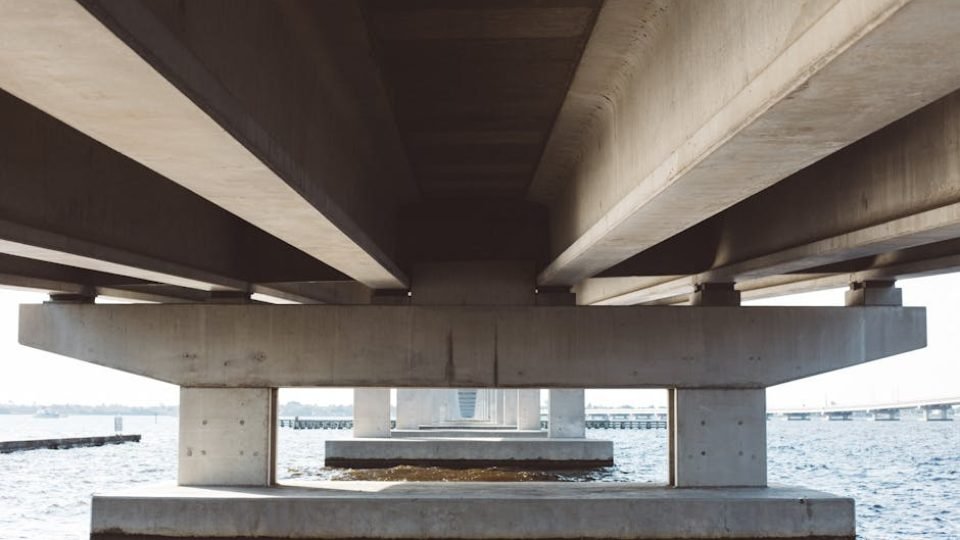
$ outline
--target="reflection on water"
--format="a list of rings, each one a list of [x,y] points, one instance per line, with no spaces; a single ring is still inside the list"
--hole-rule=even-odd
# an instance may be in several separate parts
[[[857,498],[859,537],[864,540],[920,539],[960,540],[960,422],[926,423],[905,420],[900,422],[787,422],[778,420],[768,423],[770,482],[797,485]],[[67,450],[43,450],[0,455],[0,539],[79,540],[88,538],[91,494],[140,484],[173,483],[176,477],[176,418],[124,417],[126,432],[143,434],[142,443]],[[406,467],[370,470],[335,470],[322,467],[324,440],[350,438],[350,431],[280,430],[278,476],[282,479],[429,481],[540,481],[667,482],[666,431],[588,430],[590,437],[614,439],[616,466],[579,473],[564,471],[525,472],[501,468],[456,470]],[[114,420],[109,416],[82,416],[52,419],[0,415],[0,440],[112,434]]]

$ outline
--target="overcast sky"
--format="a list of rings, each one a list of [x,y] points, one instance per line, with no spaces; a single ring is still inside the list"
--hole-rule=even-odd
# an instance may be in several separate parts
[[[817,406],[830,402],[849,405],[930,398],[960,396],[960,277],[960,273],[940,276],[901,281],[905,305],[928,307],[928,348],[772,388],[768,392],[768,407],[773,409],[786,407]],[[46,295],[0,289],[0,403],[44,404],[59,403],[95,404],[116,403],[135,405],[177,404],[178,399],[177,387],[171,385],[20,346],[17,342],[17,304],[42,302]],[[602,406],[665,404],[665,392],[645,390],[587,390],[587,402]],[[350,389],[288,389],[281,392],[281,402],[292,400],[320,404],[343,404],[353,401]],[[808,305],[843,306],[843,291],[839,289],[754,302],[754,305]]]

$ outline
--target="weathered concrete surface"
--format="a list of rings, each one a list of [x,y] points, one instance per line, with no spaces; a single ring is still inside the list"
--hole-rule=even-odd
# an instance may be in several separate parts
[[[178,481],[179,485],[262,486],[272,485],[274,477],[277,419],[276,414],[276,389],[264,388],[186,388],[181,388],[180,402]]]
[[[413,198],[409,172],[369,48],[359,8],[351,2],[326,3],[320,16],[310,4],[252,3],[241,8],[228,2],[205,2],[180,11],[142,2],[40,0],[0,3],[0,32],[4,38],[0,84],[5,90],[275,236],[371,287],[401,287],[407,279],[389,258],[394,205]]]
[[[675,489],[641,484],[601,483],[488,483],[292,482],[273,488],[229,488],[140,487],[112,494],[94,495],[92,507],[92,539],[102,540],[150,535],[155,538],[192,536],[238,538],[263,537],[309,539],[506,539],[719,539],[853,539],[855,532],[854,500],[800,488]]]
[[[353,413],[354,418],[353,429],[354,437],[391,437],[391,421],[390,388],[354,388]]]
[[[390,436],[397,438],[423,438],[427,437],[446,438],[478,438],[482,437],[501,438],[539,438],[546,437],[548,432],[540,429],[533,430],[507,429],[495,429],[478,428],[474,429],[431,429],[427,430],[419,429],[393,429]]]
[[[584,399],[585,394],[584,389],[558,389],[552,388],[548,390],[549,396],[549,421],[548,426],[550,438],[584,438],[586,433],[585,420],[585,409],[586,405]]]
[[[244,305],[21,305],[19,340],[24,345],[186,386],[306,386],[607,388],[706,387],[760,388],[925,347],[925,309],[892,307],[548,307]]]
[[[677,389],[672,394],[673,402],[672,413],[676,415],[672,451],[676,453],[671,462],[675,469],[672,475],[676,487],[761,487],[767,484],[765,389],[737,390],[716,389],[700,390]]]
[[[541,426],[541,389],[518,389],[517,430],[540,430]]]
[[[521,438],[515,437],[503,438],[483,436],[446,438],[438,438],[430,434],[415,438],[384,439],[380,438],[333,440],[325,441],[325,465],[329,467],[390,467],[400,465],[438,466],[462,468],[466,467],[515,466],[527,468],[580,468],[613,466],[613,442],[590,439]]]
[[[533,184],[533,198],[551,201],[552,235],[555,259],[538,277],[541,284],[572,285],[664,240],[767,187],[810,164],[960,87],[956,28],[960,23],[960,4],[947,0],[865,0],[806,2],[666,2],[654,7],[647,3],[623,0],[606,3],[601,13]]]
[[[910,257],[900,251],[954,239],[960,234],[960,164],[955,157],[960,151],[960,93],[954,92],[787,178],[771,188],[682,233],[646,253],[640,254],[609,270],[605,275],[642,275],[653,272],[679,275],[634,279],[593,279],[578,288],[584,304],[623,305],[650,301],[692,291],[695,284],[710,281],[731,281],[742,282],[803,271],[814,273],[864,271]],[[924,269],[902,269],[904,273],[955,267],[949,260]],[[675,267],[657,267],[665,254],[674,254]],[[593,281],[606,282],[606,286],[588,284]]]

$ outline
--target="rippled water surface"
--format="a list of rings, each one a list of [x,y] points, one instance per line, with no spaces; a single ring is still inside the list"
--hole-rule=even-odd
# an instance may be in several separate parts
[[[789,422],[775,420],[768,423],[769,482],[805,486],[857,499],[858,529],[863,540],[914,539],[960,540],[960,422],[926,423],[906,419],[900,422]],[[90,494],[134,485],[175,481],[177,420],[169,417],[124,417],[125,432],[143,434],[142,443],[66,450],[41,450],[0,455],[0,539],[88,539]],[[665,482],[667,477],[666,438],[665,430],[641,431],[589,430],[588,437],[614,439],[617,466],[575,475],[567,471],[527,473],[505,470],[448,471],[437,469],[396,468],[384,471],[334,471],[322,468],[324,439],[349,438],[350,431],[300,431],[280,430],[278,470],[279,478],[427,480],[536,480]],[[105,435],[113,432],[113,416],[81,416],[53,419],[0,415],[0,440]]]

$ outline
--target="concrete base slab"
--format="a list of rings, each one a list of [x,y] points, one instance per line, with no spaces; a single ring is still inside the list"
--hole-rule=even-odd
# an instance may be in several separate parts
[[[391,436],[395,438],[477,438],[484,437],[507,438],[546,438],[548,433],[546,430],[526,430],[508,429],[488,430],[466,429],[438,429],[430,430],[425,433],[424,430],[398,430],[391,431]]]
[[[93,496],[92,540],[183,538],[410,539],[707,539],[854,539],[855,531],[854,500],[798,488],[725,488],[679,489],[627,483],[491,483],[294,482],[270,488],[140,487],[116,494]]]
[[[613,441],[579,439],[472,437],[450,438],[422,437],[389,439],[383,438],[359,438],[344,440],[327,440],[325,448],[325,465],[329,467],[369,468],[406,465],[452,467],[456,468],[502,466],[514,466],[528,468],[584,468],[601,467],[613,465]]]

